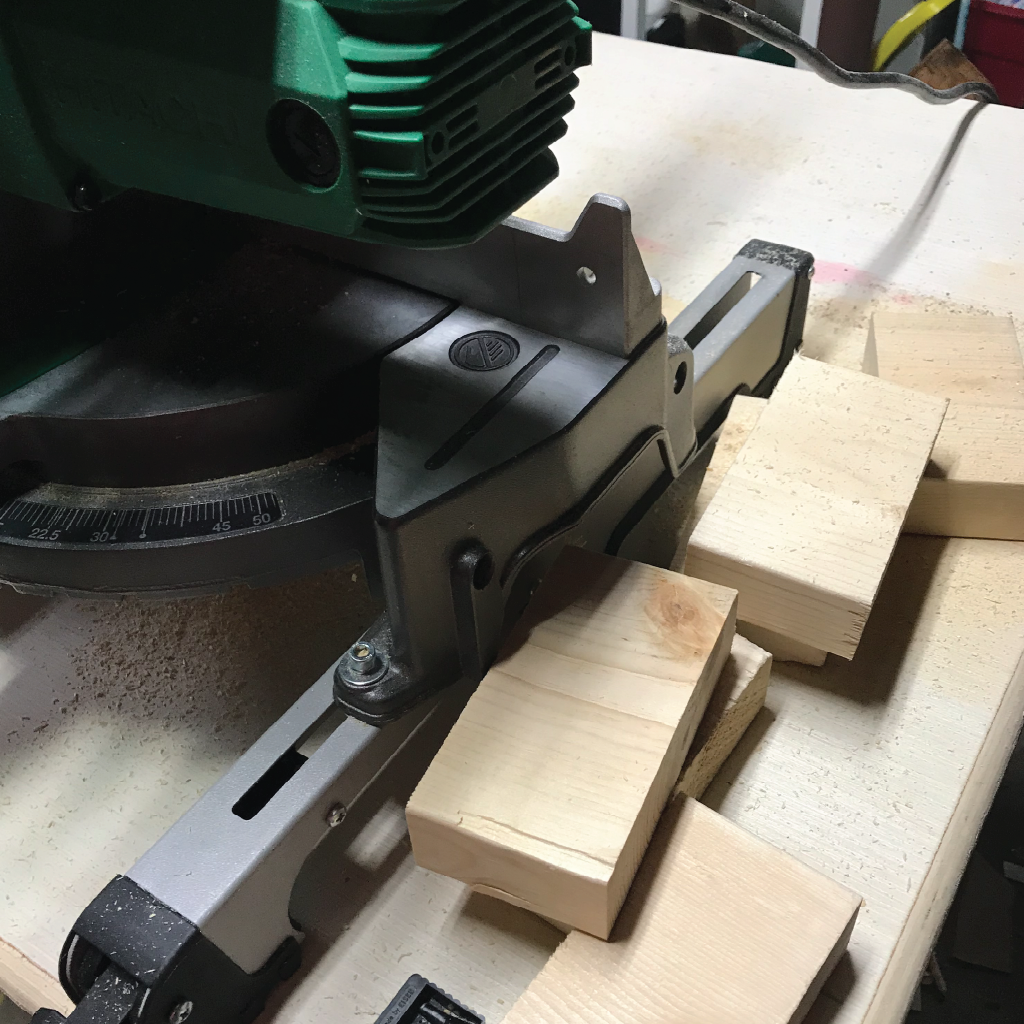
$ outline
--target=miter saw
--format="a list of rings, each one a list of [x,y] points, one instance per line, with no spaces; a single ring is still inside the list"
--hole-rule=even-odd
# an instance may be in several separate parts
[[[190,594],[306,574],[360,558],[387,612],[130,871],[111,882],[74,924],[59,965],[78,1022],[247,1022],[259,1013],[270,990],[298,966],[300,930],[287,913],[292,886],[306,856],[414,734],[430,725],[439,692],[457,679],[480,679],[541,576],[567,543],[615,553],[653,502],[693,462],[738,393],[768,394],[801,341],[813,258],[795,249],[753,240],[669,328],[662,314],[659,284],[644,271],[623,200],[597,194],[567,233],[509,216],[558,173],[550,145],[564,133],[578,67],[590,63],[590,30],[568,0],[187,0],[169,6],[128,0],[7,0],[0,12],[0,182],[4,228],[4,340],[0,410],[0,579],[22,590],[79,594]]]

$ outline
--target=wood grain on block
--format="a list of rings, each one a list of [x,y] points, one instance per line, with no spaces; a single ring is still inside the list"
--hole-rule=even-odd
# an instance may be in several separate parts
[[[927,467],[907,516],[904,532],[954,537],[1024,540],[1024,408],[1008,408],[951,403]]]
[[[767,404],[767,399],[739,395],[734,398],[729,414],[716,439],[714,451],[680,539],[680,548],[673,568],[682,569],[689,538],[717,492],[724,478],[757,423],[764,408]],[[827,653],[770,630],[741,621],[737,625],[738,631],[779,660],[790,660],[816,666],[823,665]]]
[[[675,791],[698,800],[733,750],[757,714],[764,705],[772,661],[771,654],[737,634],[733,639],[730,655],[716,684],[684,764],[684,768]]]
[[[865,369],[881,378],[936,396],[967,404],[1024,408],[1024,366],[1012,318],[979,315],[939,314],[875,313],[869,332]]]
[[[863,374],[797,356],[791,364],[689,541],[685,572],[738,590],[740,618],[822,650],[852,658],[940,427],[948,402]]]
[[[671,790],[730,649],[735,625],[735,592],[665,570],[568,548],[540,586],[500,657],[479,686],[407,804],[407,820],[416,863],[604,939],[608,935]]]
[[[867,350],[880,376],[952,399],[925,474],[907,516],[905,532],[948,536],[1024,540],[1024,458],[1020,457],[1024,435],[1024,368],[1012,319],[982,316],[876,314]]]
[[[909,74],[935,89],[942,90],[969,83],[990,83],[987,77],[948,39],[944,38],[913,67]]]
[[[800,642],[775,631],[745,622],[739,622],[737,628],[741,635],[770,653],[777,662],[793,662],[818,667],[823,665],[827,657],[827,652]]]
[[[860,898],[691,799],[676,797],[665,812],[609,943],[579,932],[571,933],[505,1018],[505,1024],[743,1024],[794,1024],[801,1020],[845,949],[860,906]]]

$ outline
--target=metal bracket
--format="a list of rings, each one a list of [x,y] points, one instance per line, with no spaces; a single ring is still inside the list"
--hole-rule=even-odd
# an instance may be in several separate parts
[[[649,277],[632,234],[630,209],[623,200],[603,193],[593,196],[570,231],[562,231],[512,216],[477,242],[457,249],[421,251],[386,245],[372,245],[282,228],[285,237],[359,267],[460,302],[482,312],[552,336],[583,344],[619,356],[628,356],[661,321],[660,285]]]
[[[670,348],[687,347],[694,351],[695,392],[693,413],[701,445],[716,431],[726,417],[732,397],[738,393],[768,396],[801,343],[814,260],[811,254],[794,248],[752,239],[698,297],[675,318],[669,328]]]
[[[436,704],[429,703],[383,730],[348,717],[335,727],[315,750],[319,731],[331,727],[341,717],[333,705],[333,665],[180,820],[125,874],[137,884],[190,921],[247,973],[260,969],[286,937],[298,935],[289,922],[288,906],[293,884],[305,859],[340,818],[336,810],[350,808],[389,761],[428,720]]]

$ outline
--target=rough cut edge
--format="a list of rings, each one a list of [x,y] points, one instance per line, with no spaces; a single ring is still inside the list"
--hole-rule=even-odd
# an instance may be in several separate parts
[[[738,646],[758,647],[738,634],[733,638],[733,652],[722,671],[672,795],[682,794],[699,800],[733,751],[765,703],[772,660],[772,655],[762,649],[757,651],[761,659],[749,676],[737,663],[736,651]],[[733,698],[738,686],[742,688],[738,697]]]
[[[851,919],[837,944],[823,963],[817,975],[790,1019],[790,1024],[799,1024],[805,1019],[821,993],[826,983],[833,973],[841,960],[847,952],[852,933],[860,915],[856,913]],[[861,909],[866,905],[862,901]]]
[[[55,1009],[65,1015],[69,1014],[75,1006],[64,992],[58,980],[6,941],[0,939],[0,989],[19,1007],[29,1013],[34,1013],[43,1007]]]

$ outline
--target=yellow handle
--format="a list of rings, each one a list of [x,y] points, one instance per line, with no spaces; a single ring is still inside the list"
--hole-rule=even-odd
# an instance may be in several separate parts
[[[882,70],[901,47],[930,20],[951,4],[955,0],[924,0],[895,22],[882,38],[876,48],[874,59],[874,71]]]

